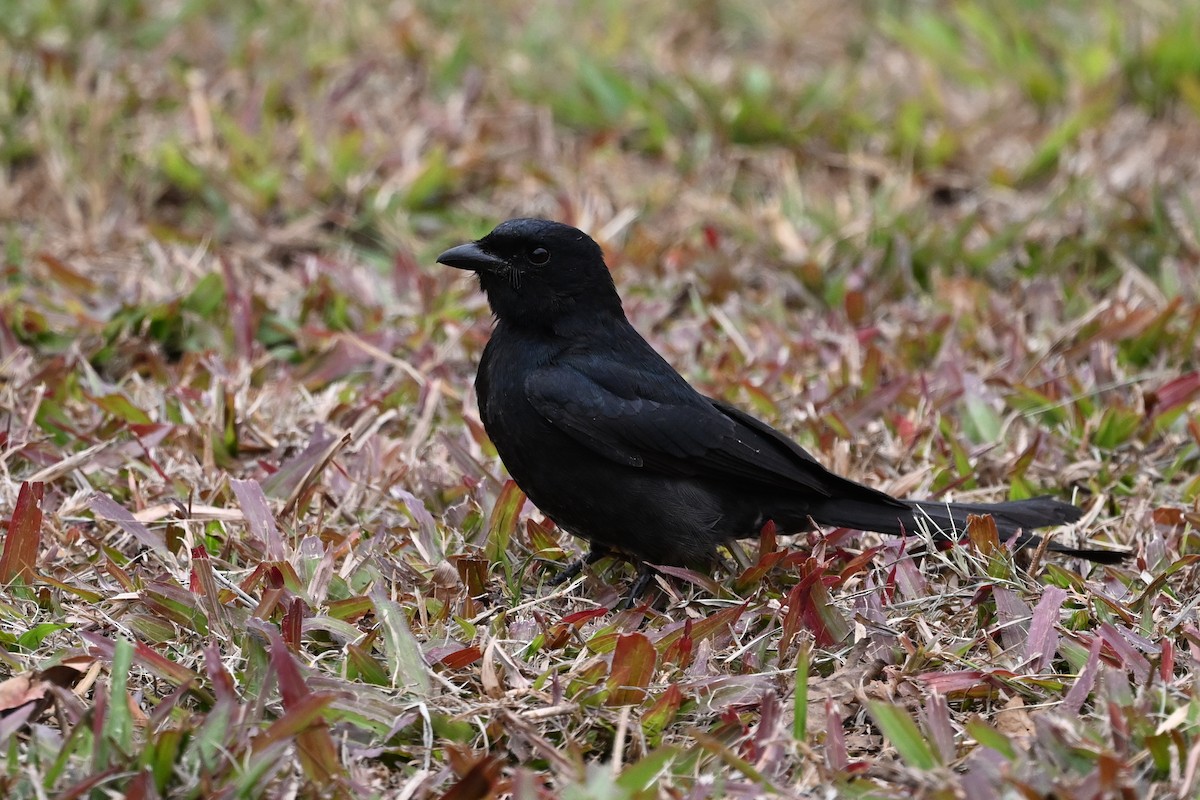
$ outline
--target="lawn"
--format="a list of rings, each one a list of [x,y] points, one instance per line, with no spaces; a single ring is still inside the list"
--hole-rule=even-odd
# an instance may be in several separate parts
[[[756,796],[1166,798],[1200,793],[1200,618],[1200,21],[1200,7],[1157,0],[1034,0],[562,2],[9,0],[0,4],[0,620],[0,795],[11,797],[719,798]],[[634,609],[617,610],[634,569],[607,558],[562,587],[550,581],[582,548],[524,501],[483,432],[471,382],[492,321],[477,284],[434,258],[513,216],[547,216],[582,227],[602,244],[631,320],[696,387],[770,421],[835,470],[899,496],[985,501],[1053,494],[1086,510],[1057,540],[1129,550],[1126,563],[1102,567],[1048,553],[1011,553],[979,523],[960,546],[922,558],[923,531],[901,542],[837,529],[740,543],[723,572],[666,574]]]

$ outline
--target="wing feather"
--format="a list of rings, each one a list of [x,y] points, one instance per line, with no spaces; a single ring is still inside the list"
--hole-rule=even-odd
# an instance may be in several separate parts
[[[654,384],[652,377],[621,365],[609,365],[599,371],[589,364],[586,373],[569,365],[551,365],[535,371],[526,379],[525,390],[532,405],[550,423],[603,456],[618,463],[655,470],[669,475],[731,478],[783,488],[802,489],[823,497],[830,496],[832,485],[842,483],[793,442],[752,417],[694,392],[681,378],[678,384]]]

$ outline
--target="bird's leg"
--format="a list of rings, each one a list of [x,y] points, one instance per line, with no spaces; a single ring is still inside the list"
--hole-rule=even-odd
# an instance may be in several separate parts
[[[577,559],[559,572],[550,582],[551,586],[559,585],[571,580],[579,574],[585,566],[589,566],[611,554],[611,550],[605,546],[592,543],[587,555],[581,559]]]
[[[644,563],[639,562],[637,575],[627,595],[621,603],[621,608],[626,609],[632,608],[654,579],[657,573],[653,568]]]

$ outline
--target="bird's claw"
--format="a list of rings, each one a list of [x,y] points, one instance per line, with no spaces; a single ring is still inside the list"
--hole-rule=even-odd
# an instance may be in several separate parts
[[[627,610],[633,607],[654,579],[657,573],[654,569],[644,564],[639,564],[637,575],[626,596],[619,605],[620,610]]]
[[[585,557],[575,560],[563,569],[549,581],[550,585],[555,586],[568,582],[581,573],[584,567],[589,566],[612,553],[608,548],[600,545],[592,545],[588,553]]]

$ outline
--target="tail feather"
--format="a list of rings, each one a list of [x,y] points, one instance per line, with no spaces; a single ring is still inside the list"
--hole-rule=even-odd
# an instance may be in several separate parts
[[[1043,538],[1027,532],[1032,529],[1070,523],[1081,519],[1082,510],[1073,505],[1044,496],[1025,500],[990,503],[940,503],[932,501],[903,501],[907,508],[856,501],[842,503],[822,509],[812,517],[819,523],[896,535],[915,532],[922,523],[933,530],[936,538],[947,541],[959,541],[965,535],[968,515],[991,515],[995,522],[1001,539],[1007,541],[1016,537],[1017,547],[1036,547]],[[1052,542],[1049,550],[1106,564],[1121,562],[1127,554],[1121,552],[1063,546]]]
[[[905,501],[914,511],[914,518],[926,518],[944,530],[965,531],[967,516],[990,514],[995,521],[1002,539],[1007,540],[1021,531],[1075,522],[1081,518],[1082,510],[1073,505],[1045,496],[1025,500],[990,503],[940,503],[928,501]]]

